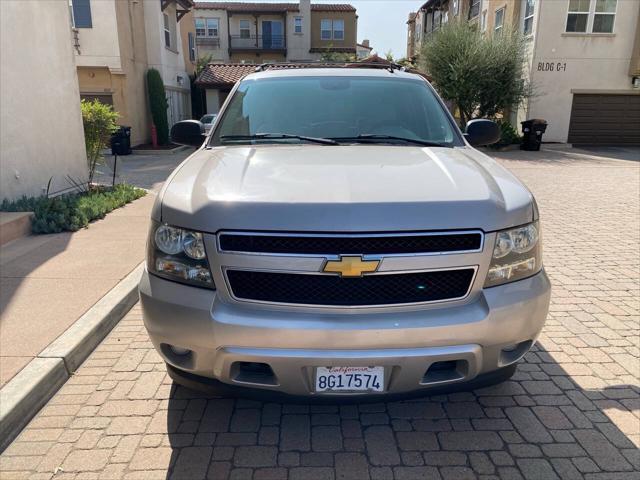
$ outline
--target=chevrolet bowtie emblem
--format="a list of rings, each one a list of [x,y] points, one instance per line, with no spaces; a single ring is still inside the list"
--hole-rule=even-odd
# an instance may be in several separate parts
[[[325,264],[323,270],[326,273],[336,273],[343,277],[359,277],[366,273],[376,272],[380,262],[379,260],[363,260],[361,256],[343,256],[338,261],[328,260]]]

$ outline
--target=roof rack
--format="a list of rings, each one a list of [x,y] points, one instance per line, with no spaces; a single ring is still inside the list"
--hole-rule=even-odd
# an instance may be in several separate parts
[[[396,63],[386,62],[337,62],[315,61],[308,62],[269,62],[259,65],[255,68],[255,72],[260,72],[272,69],[303,68],[308,68],[312,67],[319,68],[370,68],[385,69],[392,73],[396,70],[401,71],[406,71],[405,67]]]

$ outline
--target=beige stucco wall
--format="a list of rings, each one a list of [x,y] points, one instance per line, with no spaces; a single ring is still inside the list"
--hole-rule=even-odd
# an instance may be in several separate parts
[[[311,13],[311,48],[351,48],[355,52],[357,40],[357,21],[356,12],[313,11]],[[321,40],[321,19],[343,19],[345,26],[344,40],[340,41],[336,40]]]
[[[218,113],[220,109],[220,104],[219,89],[206,89],[206,112],[211,114],[212,113]]]
[[[486,28],[488,32],[492,32],[494,28],[495,18],[496,11],[500,10],[501,8],[505,8],[503,27],[505,29],[509,28],[516,29],[520,26],[520,30],[522,30],[520,22],[520,12],[521,0],[483,0],[482,5],[482,9],[487,11],[487,21]]]
[[[132,127],[131,134],[132,145],[144,144],[150,142],[150,132],[151,118],[148,105],[146,83],[147,59],[146,37],[144,33],[144,11],[142,6],[139,2],[125,1],[118,1],[116,7],[116,14],[122,67],[125,75],[113,75],[113,80],[122,89],[123,104],[116,108],[121,114],[120,124]]]
[[[260,51],[255,53],[249,52],[236,53],[232,53],[229,61],[232,63],[250,63],[259,65],[260,64],[268,62],[282,62],[286,61],[285,55],[282,53],[278,53],[264,52]]]
[[[77,73],[81,94],[111,93],[114,109],[120,116],[117,123],[131,127],[131,145],[146,143],[150,140],[150,126],[151,122],[147,104],[146,82],[147,54],[144,18],[144,8],[142,3],[129,0],[102,0],[98,2],[91,2],[93,26],[87,29],[80,29],[80,53],[76,52]],[[110,54],[107,58],[103,54],[106,48],[105,43],[109,43]]]
[[[229,62],[228,41],[228,35],[227,14],[225,10],[207,9],[195,9],[193,12],[194,20],[197,18],[219,18],[219,42],[217,45],[196,41],[198,46],[197,48],[199,57],[203,57],[211,54],[213,62],[224,63]]]
[[[122,67],[120,60],[120,51],[118,35],[118,27],[116,17],[116,0],[91,1],[92,28],[78,28],[78,35],[80,47],[76,55],[76,65],[81,66],[93,66],[97,65],[109,67],[113,71],[120,71]]]
[[[0,17],[2,54],[0,58],[0,184],[0,197],[13,199],[23,195],[41,195],[52,176],[51,193],[69,188],[65,175],[86,181],[87,169],[78,84],[74,60],[67,2],[43,2],[36,0],[21,0],[20,2],[0,1]],[[37,82],[29,87],[29,79]]]
[[[176,7],[175,3],[171,3],[163,12],[160,8],[160,2],[150,1],[144,2],[144,15],[147,51],[148,68],[155,68],[159,70],[166,86],[182,89],[189,91],[189,82],[182,53],[181,36],[181,21],[176,24],[176,31],[177,45],[167,48],[164,43],[164,37],[163,14],[167,14],[171,18],[175,18],[176,14]],[[178,76],[182,77],[182,83],[178,83]]]
[[[568,2],[560,1],[541,0],[537,4],[535,37],[531,39],[530,74],[536,94],[528,103],[528,107],[519,115],[520,119],[524,117],[546,119],[549,123],[544,141],[567,142],[573,94],[574,90],[606,93],[611,91],[639,93],[631,89],[631,79],[629,71],[635,35],[640,15],[640,2],[636,0],[618,0],[613,34],[564,34]]]
[[[193,11],[190,11],[181,18],[180,23],[181,42],[185,69],[189,75],[193,75],[196,67],[196,60],[191,61],[189,54],[189,47],[188,34],[192,33],[195,43],[195,26],[194,22]],[[197,44],[196,46],[196,58],[197,60]]]
[[[311,42],[311,25],[312,19],[310,5],[310,0],[301,0],[299,3],[299,11],[295,12],[288,12],[287,17],[287,56],[289,61],[307,61],[313,59],[310,54]],[[302,17],[302,34],[295,33],[295,17]]]

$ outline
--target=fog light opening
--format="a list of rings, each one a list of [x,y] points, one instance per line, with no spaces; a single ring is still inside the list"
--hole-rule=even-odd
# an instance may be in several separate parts
[[[179,356],[183,356],[188,355],[191,351],[191,350],[184,348],[172,345],[170,345],[170,348],[173,353]]]
[[[231,377],[235,382],[260,385],[278,385],[276,377],[271,366],[265,363],[251,362],[233,362],[231,369]]]
[[[461,380],[467,376],[469,368],[468,360],[450,360],[448,361],[443,361],[435,362],[429,366],[422,379],[421,384],[434,384]]]
[[[176,367],[183,369],[193,369],[195,362],[195,353],[191,350],[183,347],[179,347],[171,344],[161,343],[160,348],[161,352],[164,356],[166,361]]]
[[[499,359],[499,366],[501,367],[509,365],[514,363],[520,360],[529,350],[533,343],[532,339],[515,344],[507,345],[501,349]]]

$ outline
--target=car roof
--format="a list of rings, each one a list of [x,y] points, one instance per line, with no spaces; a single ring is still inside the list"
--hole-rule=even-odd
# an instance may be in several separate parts
[[[397,69],[373,68],[360,67],[356,68],[335,67],[306,67],[302,68],[277,68],[260,71],[245,76],[243,80],[254,80],[270,78],[293,77],[316,77],[320,76],[333,77],[362,77],[385,78],[400,78],[418,80],[424,81],[424,77],[415,73],[411,73]]]

